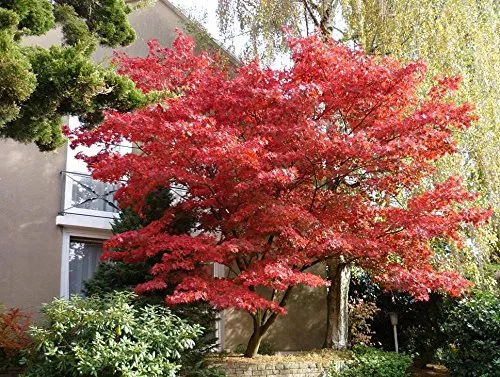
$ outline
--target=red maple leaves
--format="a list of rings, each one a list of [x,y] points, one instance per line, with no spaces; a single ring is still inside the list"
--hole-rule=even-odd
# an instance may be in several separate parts
[[[156,42],[149,42],[150,52],[146,58],[118,57],[121,73],[129,75],[143,91],[171,90],[176,96],[130,114],[108,113],[104,124],[96,130],[77,132],[77,143],[113,145],[125,138],[139,147],[138,153],[119,156],[106,147],[95,157],[86,157],[94,177],[108,182],[127,177],[127,183],[117,194],[121,207],[131,206],[140,214],[147,194],[158,186],[171,187],[178,199],[161,219],[141,229],[117,235],[107,242],[104,258],[119,259],[133,263],[161,254],[161,261],[152,268],[153,280],[136,287],[138,292],[163,289],[168,282],[177,284],[173,295],[165,299],[170,303],[206,300],[221,309],[230,307],[254,312],[258,310],[285,311],[276,300],[259,293],[259,286],[279,292],[297,284],[324,285],[322,278],[305,271],[309,267],[328,258],[343,258],[371,271],[390,288],[407,290],[420,298],[427,298],[428,290],[443,289],[453,294],[460,293],[469,283],[456,273],[436,271],[429,262],[433,253],[428,241],[437,238],[458,243],[460,229],[467,224],[476,226],[487,219],[489,212],[467,207],[474,198],[455,177],[418,194],[413,194],[424,178],[433,172],[432,162],[457,149],[452,137],[453,130],[467,128],[473,120],[470,104],[458,105],[448,100],[447,94],[458,85],[455,79],[440,80],[423,100],[416,94],[424,78],[425,65],[419,61],[405,66],[389,58],[373,57],[333,42],[325,43],[317,36],[289,41],[293,54],[293,67],[285,70],[264,69],[255,61],[244,64],[231,75],[230,68],[205,53],[194,55],[192,40],[180,34],[172,49],[160,48]],[[188,211],[196,218],[197,230],[191,235],[172,235],[165,231],[178,210]],[[214,278],[207,267],[213,263],[223,264],[229,273],[225,278]]]
[[[31,315],[15,308],[12,308],[4,312],[0,313],[0,356],[13,360],[20,357],[21,350],[25,349],[31,344],[31,339],[27,332],[31,324]]]

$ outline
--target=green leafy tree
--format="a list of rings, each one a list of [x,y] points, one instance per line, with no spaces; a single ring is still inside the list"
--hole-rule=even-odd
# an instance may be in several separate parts
[[[54,150],[65,142],[61,130],[61,117],[70,114],[78,116],[89,127],[94,127],[103,120],[103,110],[111,109],[123,112],[142,106],[149,101],[128,78],[116,74],[113,68],[92,63],[91,55],[98,44],[111,47],[129,45],[135,38],[135,33],[126,18],[131,9],[122,0],[0,0],[0,138],[10,138],[24,143],[35,142],[42,151]],[[58,26],[62,28],[62,43],[48,48],[27,46],[23,41],[26,36],[39,36]]]

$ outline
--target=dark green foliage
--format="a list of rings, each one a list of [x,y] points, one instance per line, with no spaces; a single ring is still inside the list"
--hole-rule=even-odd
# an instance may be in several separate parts
[[[30,63],[27,57],[23,55],[21,48],[14,40],[15,31],[20,17],[12,11],[0,8],[0,135],[2,135],[2,128],[19,114],[19,104],[23,101],[27,99],[34,89],[36,84],[36,79],[34,73],[32,72]]]
[[[490,293],[480,293],[475,296],[461,301],[451,312],[443,327],[444,332],[450,344],[444,353],[443,361],[454,377],[500,377],[500,298]]]
[[[0,138],[11,138],[24,143],[35,142],[42,151],[54,150],[65,142],[61,132],[61,117],[65,115],[78,115],[86,126],[94,127],[103,121],[103,111],[109,109],[125,112],[145,105],[152,99],[137,89],[132,81],[119,75],[113,69],[92,63],[91,55],[98,43],[107,46],[127,45],[135,39],[135,33],[126,19],[130,10],[123,0],[58,0],[53,3],[47,0],[0,0]],[[22,45],[21,37],[27,35],[41,35],[60,24],[63,32],[63,43],[47,49]]]
[[[275,355],[276,352],[273,343],[265,341],[263,341],[260,346],[258,352],[258,354],[263,355],[268,355],[270,356]]]
[[[105,262],[100,264],[93,278],[85,283],[85,294],[89,296],[106,294],[114,290],[133,290],[135,286],[145,281],[151,277],[149,271],[156,262],[155,258],[151,258],[147,263],[142,263],[130,264],[122,262]],[[146,198],[147,205],[144,211],[144,217],[139,217],[131,208],[126,208],[119,213],[119,217],[112,225],[112,233],[117,234],[132,230],[137,230],[151,222],[160,218],[173,200],[169,189],[165,188],[158,188]],[[159,303],[163,302],[164,293],[159,291],[159,294],[152,296],[140,297],[138,301]],[[191,222],[187,221],[182,227],[179,226],[181,232],[188,232],[191,226]]]
[[[268,355],[270,356],[275,355],[276,351],[274,346],[272,342],[263,341],[260,345],[257,353],[260,355]],[[234,353],[237,354],[244,354],[246,349],[246,345],[239,343],[234,349]]]
[[[130,26],[127,20],[127,15],[131,10],[124,4],[123,0],[56,0],[55,2],[60,5],[68,5],[74,8],[79,17],[85,20],[89,30],[98,37],[100,43],[108,46],[115,47],[119,45],[125,46],[134,41],[136,36],[135,32]]]
[[[79,17],[74,8],[68,5],[62,5],[54,8],[54,15],[58,24],[62,26],[63,40],[63,44],[70,46],[79,46],[83,51],[87,50],[92,51],[96,48],[97,39],[91,34],[85,21]]]
[[[0,8],[11,10],[19,16],[19,22],[17,26],[18,31],[17,35],[42,35],[51,29],[55,26],[55,19],[50,1],[44,0],[0,0]]]
[[[207,353],[215,349],[217,342],[215,331],[215,324],[217,313],[207,303],[200,302],[192,304],[178,305],[170,308],[173,313],[189,323],[201,325],[203,332],[197,339],[195,347],[187,352],[182,353],[181,358],[182,368],[179,373],[184,376],[195,377],[201,376],[206,377],[220,375],[220,370],[213,368],[209,368],[205,360]],[[129,264],[121,262],[105,262],[100,264],[93,278],[85,283],[85,295],[103,295],[113,290],[124,291],[130,291],[138,284],[143,282],[150,278],[149,271],[159,257],[149,259],[146,263]],[[136,230],[161,217],[172,201],[172,196],[168,188],[158,188],[146,198],[147,205],[144,211],[144,217],[140,217],[130,209],[126,209],[121,212],[118,219],[114,223],[112,229],[115,234],[131,230]],[[166,294],[170,293],[173,287],[151,294],[138,297],[135,304],[139,306],[150,304],[162,304]],[[173,233],[186,233],[192,228],[193,222],[188,214],[178,214],[172,227],[169,231]]]
[[[348,367],[338,374],[332,373],[332,376],[347,377],[401,377],[410,376],[408,371],[412,363],[411,357],[403,354],[399,354],[392,352],[387,352],[368,347],[357,347],[354,349],[352,362],[348,366]]]
[[[144,279],[148,276],[149,266],[145,264],[128,264],[121,262],[104,262],[99,265],[93,278],[85,282],[84,292],[86,296],[98,295],[101,296],[114,290],[119,291],[132,291],[137,284],[144,282]],[[160,303],[162,300],[156,300],[156,303]],[[139,300],[144,300],[144,298],[140,296]]]
[[[436,293],[431,293],[429,301],[417,301],[409,294],[402,292],[386,292],[371,280],[366,273],[359,271],[353,274],[350,289],[350,300],[357,300],[361,299],[365,302],[374,302],[379,310],[370,321],[372,333],[371,343],[379,345],[386,350],[394,350],[393,330],[389,318],[389,312],[398,312],[398,329],[399,349],[415,358],[416,364],[424,365],[434,360],[436,351],[447,344],[441,329],[441,325],[446,317],[448,308],[453,307],[456,303],[456,299]]]
[[[134,295],[126,292],[115,292],[103,297],[96,296],[84,299],[74,295],[71,300],[57,299],[42,308],[45,321],[42,326],[32,328],[29,332],[33,345],[26,350],[26,377],[44,376],[117,377],[148,376],[153,377],[174,376],[180,368],[180,354],[193,347],[195,338],[200,334],[200,327],[190,325],[180,319],[163,306],[137,306],[133,304]]]
[[[134,86],[127,78],[119,76],[110,70],[94,65],[84,53],[77,47],[68,47],[54,46],[48,49],[37,47],[24,48],[24,54],[31,64],[33,71],[37,72],[37,86],[28,99],[22,103],[21,113],[2,130],[3,135],[24,142],[34,141],[41,150],[53,150],[62,144],[64,140],[60,132],[60,118],[62,114],[73,114],[81,116],[81,120],[89,126],[96,126],[102,119],[102,111],[108,107],[117,108],[122,111],[128,111],[145,102],[135,90]]]

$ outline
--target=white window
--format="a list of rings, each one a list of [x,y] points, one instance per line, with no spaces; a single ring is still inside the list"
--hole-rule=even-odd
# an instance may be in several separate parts
[[[76,155],[81,152],[87,155],[93,155],[98,153],[101,149],[101,145],[96,144],[90,147],[86,147],[80,146],[75,149],[68,148],[68,152],[66,165],[66,169],[63,173],[65,186],[64,193],[64,201],[62,214],[86,215],[96,217],[101,217],[114,218],[113,213],[119,212],[117,206],[113,199],[114,194],[120,185],[105,183],[92,179],[84,162],[76,158]],[[76,129],[80,124],[77,117],[70,117],[69,122],[70,129]],[[131,152],[126,150],[129,145],[123,145],[116,148],[120,153],[124,153]]]
[[[114,218],[113,213],[118,212],[117,203],[113,200],[114,194],[120,186],[102,182],[92,179],[90,174],[71,171],[64,172],[65,184],[65,197],[64,214],[74,214]]]
[[[84,283],[93,277],[99,263],[103,248],[103,241],[109,237],[109,234],[98,232],[86,232],[75,230],[63,231],[63,236],[61,274],[61,290],[60,295],[65,298],[69,298],[72,295],[83,295]]]
[[[71,237],[69,245],[69,295],[82,294],[84,286],[84,282],[92,278],[97,268],[102,251],[102,240],[97,240]]]

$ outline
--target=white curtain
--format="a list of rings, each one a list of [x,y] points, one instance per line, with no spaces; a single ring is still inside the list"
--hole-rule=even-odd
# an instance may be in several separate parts
[[[82,294],[83,287],[83,283],[92,277],[97,267],[102,250],[102,244],[100,241],[90,240],[71,239],[70,243],[69,258],[69,295]]]

